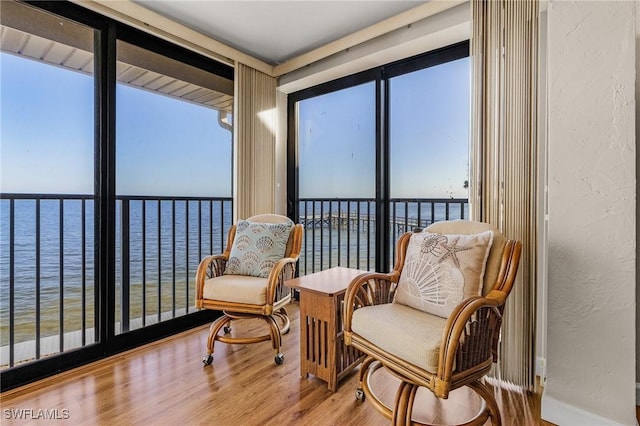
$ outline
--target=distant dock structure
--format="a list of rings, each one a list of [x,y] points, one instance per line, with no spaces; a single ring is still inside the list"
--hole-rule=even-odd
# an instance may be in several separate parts
[[[308,215],[300,215],[298,222],[308,229],[313,228],[339,228],[356,230],[357,229],[367,229],[367,226],[375,227],[376,223],[376,216],[369,214],[360,214],[353,212],[349,213],[339,212],[333,212],[329,213]],[[417,227],[425,227],[433,223],[433,220],[425,218],[403,217],[398,217],[392,218],[391,223],[395,228],[401,231],[410,230]]]

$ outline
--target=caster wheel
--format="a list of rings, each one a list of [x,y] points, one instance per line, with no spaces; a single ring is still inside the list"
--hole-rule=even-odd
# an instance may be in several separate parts
[[[365,399],[365,394],[363,390],[363,389],[358,388],[355,392],[355,395],[356,399],[360,401],[364,401]]]
[[[211,364],[213,360],[213,355],[211,354],[207,355],[202,359],[203,364],[206,366]]]
[[[224,326],[223,328],[223,332],[226,334],[230,334],[231,330],[231,327],[229,326]]]
[[[283,364],[284,360],[284,354],[282,353],[278,353],[275,357],[275,362],[278,366],[279,365]]]

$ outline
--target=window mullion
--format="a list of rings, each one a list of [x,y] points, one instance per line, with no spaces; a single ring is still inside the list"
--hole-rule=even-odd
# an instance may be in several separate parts
[[[377,171],[376,194],[376,271],[387,272],[391,264],[390,253],[390,240],[389,219],[389,152],[388,117],[388,82],[384,75],[383,69],[377,79],[376,86],[376,167]]]

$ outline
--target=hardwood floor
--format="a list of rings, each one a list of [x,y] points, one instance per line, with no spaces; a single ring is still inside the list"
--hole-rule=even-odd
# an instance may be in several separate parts
[[[213,365],[205,367],[201,363],[208,333],[208,327],[201,327],[123,354],[118,355],[0,395],[2,425],[43,425],[42,416],[56,416],[56,424],[91,425],[179,425],[206,424],[239,426],[254,425],[388,425],[389,421],[366,402],[357,401],[354,397],[358,376],[356,371],[340,383],[336,393],[329,391],[325,382],[315,378],[301,379],[299,365],[299,337],[298,304],[292,303],[288,308],[292,321],[291,332],[284,337],[285,363],[279,366],[274,363],[274,354],[269,342],[250,345],[228,345],[216,343]],[[427,390],[419,396],[420,402],[416,404],[417,415],[437,419],[444,423],[471,417],[479,405],[476,397],[463,390],[454,391],[448,401],[435,401]],[[528,425],[547,424],[540,421],[540,395],[494,387],[505,425]],[[234,332],[255,332],[261,323],[255,321],[234,323]],[[380,391],[392,397],[395,390],[392,379],[379,377]]]

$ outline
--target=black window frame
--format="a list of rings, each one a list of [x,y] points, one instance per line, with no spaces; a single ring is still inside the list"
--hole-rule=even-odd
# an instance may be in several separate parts
[[[95,236],[95,295],[96,317],[95,322],[97,342],[80,348],[49,356],[35,361],[22,363],[2,371],[0,393],[53,375],[166,337],[207,323],[219,316],[218,312],[206,310],[199,311],[119,335],[114,334],[116,278],[116,191],[115,183],[116,109],[116,41],[121,40],[231,80],[235,77],[232,67],[186,49],[67,1],[24,1],[25,4],[76,22],[94,29],[95,93],[95,146],[94,151],[95,161],[94,184],[95,206],[94,210]]]
[[[296,104],[301,101],[374,81],[376,85],[376,191],[376,223],[390,223],[390,188],[389,102],[389,82],[391,78],[470,56],[470,41],[466,40],[454,44],[373,68],[292,93],[288,95],[287,110],[287,215],[297,221],[300,215],[299,206],[299,172]],[[380,226],[376,228],[376,254],[375,271],[388,272],[392,259],[391,244],[391,237],[388,227]]]

